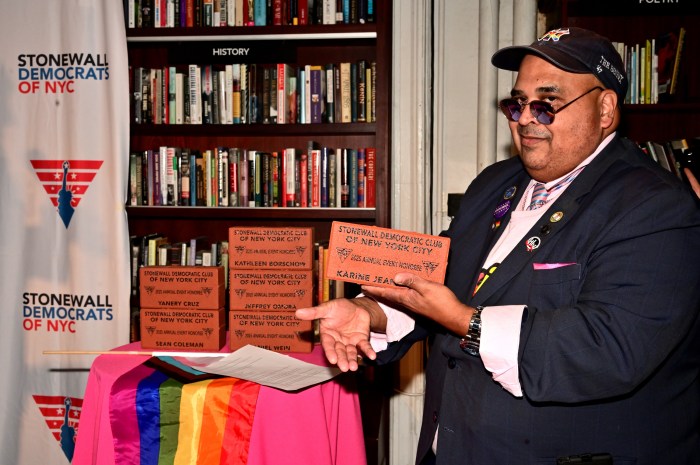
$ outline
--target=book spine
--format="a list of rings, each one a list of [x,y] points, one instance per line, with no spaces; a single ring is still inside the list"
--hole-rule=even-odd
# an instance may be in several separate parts
[[[341,111],[341,122],[348,123],[352,121],[351,104],[351,68],[350,63],[344,62],[340,64],[340,93],[341,101],[340,99]]]
[[[678,37],[678,43],[675,56],[673,72],[670,87],[670,94],[673,95],[676,93],[679,78],[681,58],[685,40],[686,31],[684,27],[681,27]]]
[[[233,207],[239,207],[239,176],[238,172],[240,153],[239,149],[235,148],[229,148],[229,205]]]
[[[366,77],[367,63],[364,59],[357,62],[357,122],[366,122]]]
[[[283,25],[283,0],[273,0],[272,15],[273,16],[272,21],[272,25]]]
[[[179,164],[181,193],[180,198],[180,205],[185,206],[190,204],[190,155],[189,150],[183,149],[180,154],[180,160]]]
[[[308,176],[308,153],[302,152],[300,156],[300,207],[309,207]]]
[[[256,0],[254,3],[254,26],[265,26],[267,21],[266,14],[266,2],[264,1]]]
[[[337,186],[337,161],[334,150],[329,148],[330,149],[326,149],[328,153],[328,206],[332,208],[338,207]]]
[[[366,149],[366,174],[365,197],[366,208],[376,208],[376,187],[375,183],[376,169],[376,148],[370,147]]]
[[[250,121],[248,121],[248,66],[245,64],[241,64],[240,67],[240,124],[245,124]]]
[[[249,200],[248,195],[249,191],[248,180],[248,151],[245,149],[243,149],[240,154],[239,163],[239,205],[245,207],[249,207]]]
[[[323,9],[322,24],[328,25],[336,23],[336,0],[323,0]]]
[[[320,168],[319,173],[320,195],[320,207],[329,208],[329,157],[330,155],[327,147],[323,147],[320,151]]]
[[[218,202],[218,206],[229,206],[229,185],[230,187],[229,178],[229,157],[228,150],[224,148],[218,148],[218,181],[219,185],[218,194],[219,195]]]
[[[350,102],[351,106],[351,122],[358,122],[358,65],[355,61],[350,64],[350,86],[351,98]]]
[[[270,122],[272,124],[276,124],[278,116],[278,104],[277,81],[277,67],[273,65],[269,68],[270,76],[268,84],[269,88],[269,100]]]
[[[309,102],[310,108],[310,123],[318,124],[322,122],[322,77],[323,69],[319,66],[312,66],[310,69],[310,98]]]
[[[309,25],[309,6],[310,0],[297,0],[297,9],[298,25]]]
[[[190,155],[190,199],[189,206],[197,206],[197,164],[196,166],[197,153],[193,151]]]
[[[241,104],[242,100],[241,89],[241,64],[234,64],[232,67],[231,92],[232,96],[231,101],[231,124],[241,124],[241,115],[242,111]]]
[[[134,206],[138,205],[137,187],[138,183],[137,172],[137,164],[140,163],[137,153],[131,152],[129,160],[129,205]]]
[[[271,198],[271,186],[270,179],[271,181],[270,170],[270,156],[271,154],[267,152],[263,152],[261,155],[261,182],[262,200],[261,205],[264,207],[269,207],[272,205]]]
[[[285,167],[286,171],[285,176],[285,207],[294,207],[296,190],[295,179],[295,149],[285,149]]]
[[[365,149],[361,148],[357,150],[357,207],[366,207],[365,200]]]
[[[303,112],[304,118],[303,122],[308,125],[311,121],[311,65],[306,65],[304,71],[303,99],[302,106],[303,104]]]
[[[279,124],[284,124],[288,123],[287,118],[286,84],[288,83],[288,71],[289,65],[280,62],[277,66],[277,83],[276,87],[277,97],[277,109],[278,113],[277,122]]]
[[[371,91],[370,95],[371,105],[371,109],[367,110],[372,114],[372,121],[376,121],[376,85],[377,69],[377,65],[375,61],[370,63],[371,72],[370,70],[371,78]]]
[[[341,207],[345,208],[350,206],[350,177],[349,154],[349,149],[338,149],[340,156],[340,167],[341,179],[340,183],[341,195]]]
[[[321,205],[320,181],[321,167],[321,150],[315,149],[311,151],[312,170],[311,175],[311,186],[312,194],[310,207],[320,207]]]
[[[270,67],[263,67],[262,72],[262,89],[257,89],[262,91],[262,124],[270,124]]]
[[[132,114],[134,123],[139,124],[142,122],[142,90],[141,83],[143,79],[144,68],[138,67],[133,70],[131,76],[132,102]]]
[[[250,177],[254,180],[254,187],[253,191],[254,197],[254,206],[259,207],[263,206],[263,181],[262,183],[263,177],[262,152],[258,151],[255,151],[254,164],[254,176]]]
[[[175,67],[169,67],[167,70],[168,80],[167,78],[168,94],[168,124],[177,124],[177,103],[176,99],[177,87],[176,71]]]
[[[327,302],[330,298],[330,281],[325,272],[327,268],[330,251],[328,247],[324,247],[323,254],[322,253],[323,266],[324,272],[322,282],[322,296],[323,302]]]
[[[271,185],[271,191],[272,207],[279,207],[281,203],[280,202],[280,191],[279,187],[280,181],[280,170],[279,155],[277,151],[273,151],[271,155],[270,165]]]
[[[326,120],[329,124],[335,122],[335,101],[334,96],[335,92],[334,90],[335,82],[333,68],[333,64],[328,64],[325,68],[326,77],[325,82],[326,86],[325,93],[325,97],[326,109],[325,107]]]
[[[323,283],[325,272],[324,252],[325,246],[323,243],[320,243],[317,248],[317,266],[318,270],[317,279],[317,304],[323,303]]]
[[[154,153],[154,159],[156,163],[154,170],[155,185],[154,189],[156,194],[155,199],[155,205],[166,205],[167,199],[167,147],[161,146],[157,154]]]
[[[301,152],[295,152],[294,163],[294,182],[295,186],[294,205],[296,207],[301,207],[301,187],[302,183],[301,178]]]
[[[279,207],[286,207],[286,200],[287,178],[287,149],[283,149],[280,156],[279,161],[279,170],[280,174],[279,183]]]
[[[358,155],[356,149],[348,149],[349,181],[349,208],[358,208]]]
[[[197,206],[208,206],[209,199],[208,198],[208,179],[209,175],[208,174],[207,153],[205,150],[197,159],[198,166],[197,173],[197,193],[198,199]]]

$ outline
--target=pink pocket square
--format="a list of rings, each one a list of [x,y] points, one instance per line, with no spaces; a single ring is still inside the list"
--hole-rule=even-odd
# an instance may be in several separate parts
[[[545,270],[558,268],[575,265],[577,263],[573,262],[567,262],[565,263],[533,263],[533,266],[534,270]]]

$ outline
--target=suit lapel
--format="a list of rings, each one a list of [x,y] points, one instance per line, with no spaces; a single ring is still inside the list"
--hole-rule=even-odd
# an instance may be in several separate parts
[[[512,251],[503,261],[495,272],[484,282],[479,290],[470,300],[475,304],[484,304],[500,289],[505,286],[519,273],[526,267],[531,265],[540,254],[547,250],[547,246],[566,226],[579,210],[580,206],[580,199],[591,191],[597,181],[614,160],[612,154],[620,144],[619,138],[615,138],[581,173],[571,184],[547,209],[540,219],[516,245]],[[505,221],[499,231],[491,234],[489,240],[485,241],[486,246],[482,259],[482,263],[502,232]],[[527,186],[528,178],[522,187],[521,192]],[[504,219],[510,220],[510,213]]]

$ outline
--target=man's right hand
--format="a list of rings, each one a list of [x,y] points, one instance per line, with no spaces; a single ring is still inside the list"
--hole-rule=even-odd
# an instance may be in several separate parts
[[[353,299],[337,299],[322,303],[316,307],[297,309],[295,315],[302,320],[319,320],[320,341],[329,363],[336,364],[342,372],[358,370],[358,356],[366,356],[372,360],[377,357],[369,342],[370,330],[377,327],[374,320],[378,310],[380,320],[384,314],[375,302],[365,296]]]

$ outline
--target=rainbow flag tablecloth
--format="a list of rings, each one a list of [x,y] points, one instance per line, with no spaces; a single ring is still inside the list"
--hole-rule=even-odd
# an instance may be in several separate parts
[[[73,465],[278,465],[307,463],[317,465],[365,465],[366,461],[358,398],[354,390],[347,388],[341,377],[294,393],[285,392],[234,378],[220,378],[184,383],[147,364],[148,356],[134,355],[101,355],[93,364],[88,381],[79,424]],[[325,364],[321,350],[317,348],[312,354],[297,354],[306,362]],[[139,350],[139,344],[131,344],[120,349]]]

